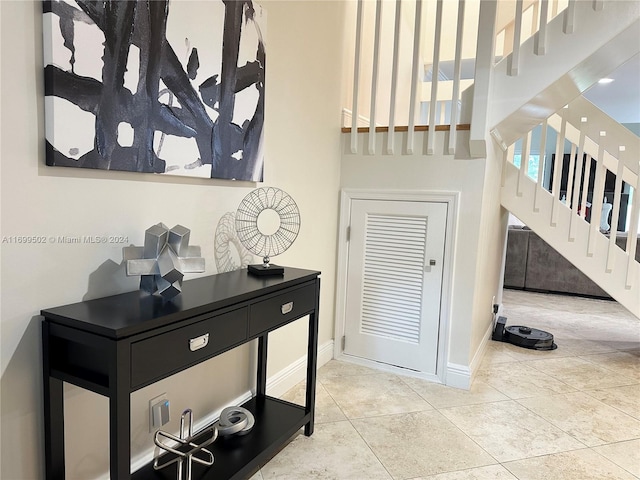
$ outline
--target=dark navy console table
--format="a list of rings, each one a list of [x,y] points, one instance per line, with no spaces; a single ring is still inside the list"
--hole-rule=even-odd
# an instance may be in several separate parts
[[[313,434],[317,353],[318,315],[320,284],[319,272],[286,267],[284,276],[255,277],[242,270],[184,281],[182,293],[171,302],[138,291],[42,310],[45,454],[46,479],[65,479],[63,381],[109,397],[110,479],[176,479],[175,467],[155,472],[150,464],[130,475],[130,394],[134,391],[258,338],[258,353],[256,395],[243,405],[254,414],[256,422],[251,432],[244,436],[216,441],[208,448],[214,453],[215,463],[210,467],[193,464],[193,479],[243,479],[252,475],[303,428],[306,436]],[[267,341],[269,332],[309,314],[307,375],[305,407],[266,396]],[[208,333],[207,342],[202,340]]]

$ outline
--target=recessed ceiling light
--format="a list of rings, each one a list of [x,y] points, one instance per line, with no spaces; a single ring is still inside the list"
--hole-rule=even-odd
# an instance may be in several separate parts
[[[614,81],[614,79],[610,78],[602,78],[597,82],[600,84],[608,84]]]

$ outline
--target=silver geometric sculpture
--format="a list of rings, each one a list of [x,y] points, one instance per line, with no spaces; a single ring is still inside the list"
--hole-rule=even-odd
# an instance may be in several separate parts
[[[215,441],[218,435],[217,430],[215,426],[210,426],[202,432],[198,433],[199,438],[205,435],[211,435],[208,439],[200,444],[193,443],[193,414],[191,409],[187,409],[181,414],[180,431],[180,438],[166,432],[158,430],[154,437],[154,442],[159,449],[168,452],[164,455],[156,455],[153,466],[154,470],[160,470],[177,462],[177,480],[192,480],[192,461],[207,466],[211,466],[214,462],[214,456],[206,447]],[[205,457],[200,459],[198,454]],[[163,442],[164,439],[170,442]],[[188,424],[185,422],[188,418]],[[183,477],[183,470],[185,474]]]
[[[140,289],[151,294],[159,293],[166,301],[181,293],[182,281],[185,273],[205,272],[205,259],[201,257],[201,251],[199,246],[189,246],[190,230],[178,224],[170,229],[162,222],[147,229],[145,233],[144,247],[131,246],[123,248],[123,256],[126,263],[126,272],[127,276],[141,275]]]

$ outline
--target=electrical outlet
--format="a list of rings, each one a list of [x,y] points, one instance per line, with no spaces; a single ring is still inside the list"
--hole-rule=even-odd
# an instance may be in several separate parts
[[[165,392],[149,401],[149,432],[153,433],[162,426],[169,422],[170,418],[169,411],[170,403]]]

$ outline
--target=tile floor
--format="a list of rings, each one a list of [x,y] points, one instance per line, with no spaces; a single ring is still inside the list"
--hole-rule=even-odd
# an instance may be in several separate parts
[[[316,479],[368,480],[373,479],[491,480],[640,479],[640,322],[614,302],[507,290],[504,295],[504,312],[510,325],[523,324],[552,332],[560,348],[550,352],[533,351],[502,343],[490,342],[481,367],[469,392],[408,377],[395,375],[340,361],[331,361],[320,369],[318,375],[315,433],[310,437],[300,435],[257,473],[252,480],[289,479],[293,480]],[[304,385],[299,385],[284,396],[288,400],[303,403]]]

